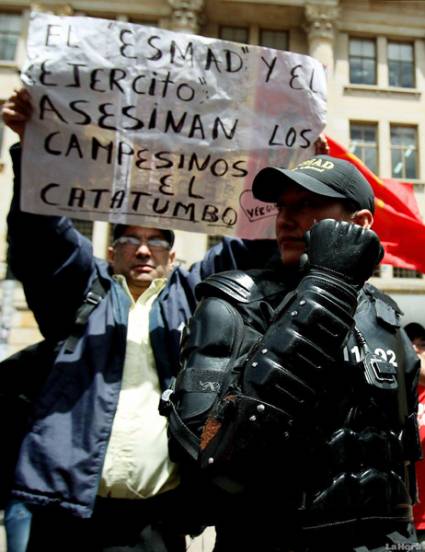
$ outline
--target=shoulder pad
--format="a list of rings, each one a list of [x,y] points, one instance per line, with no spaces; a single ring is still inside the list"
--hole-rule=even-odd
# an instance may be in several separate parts
[[[223,297],[232,299],[237,302],[242,303],[248,303],[256,299],[260,296],[254,279],[245,272],[236,270],[219,273],[211,276],[196,286],[196,296],[199,301],[202,297],[216,296]]]
[[[364,287],[364,292],[374,303],[377,319],[391,326],[400,327],[400,320],[399,318],[403,313],[396,302],[392,298],[380,291],[369,283],[366,283]]]
[[[111,279],[113,275],[113,271],[111,265],[103,259],[95,258],[95,262],[94,267],[95,269],[92,276],[92,282],[97,276],[101,282],[103,287],[109,289],[111,285]]]

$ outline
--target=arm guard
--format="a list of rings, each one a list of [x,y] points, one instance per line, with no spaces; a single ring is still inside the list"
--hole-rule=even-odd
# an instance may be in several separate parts
[[[244,325],[241,315],[231,302],[248,302],[254,289],[254,281],[242,272],[233,271],[229,279],[227,273],[209,278],[196,289],[202,289],[203,296],[189,324],[183,332],[180,357],[182,368],[172,389],[166,391],[163,395],[160,406],[160,412],[169,417],[170,455],[174,461],[182,460],[189,455],[193,460],[197,460],[199,452],[199,437],[208,415],[217,398],[222,392],[225,378],[230,376],[230,367],[238,356],[242,342]],[[212,293],[216,297],[209,297]]]

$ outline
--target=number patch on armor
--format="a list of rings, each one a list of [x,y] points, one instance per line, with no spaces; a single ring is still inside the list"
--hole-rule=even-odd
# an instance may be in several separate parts
[[[385,350],[381,348],[376,348],[375,350],[375,354],[393,366],[397,368],[398,364],[396,360],[396,356],[395,352],[391,349]]]
[[[385,349],[379,347],[374,350],[374,354],[383,360],[395,367],[399,366],[398,365],[395,351],[391,349],[383,350]],[[347,363],[352,359],[357,363],[362,360],[361,353],[359,347],[356,345],[349,350],[347,346],[343,348],[344,359]]]

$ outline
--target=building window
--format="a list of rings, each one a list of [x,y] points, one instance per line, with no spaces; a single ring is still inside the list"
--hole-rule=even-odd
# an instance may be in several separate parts
[[[223,235],[209,235],[207,239],[207,249],[209,249],[219,243],[223,239]]]
[[[222,26],[219,31],[219,39],[230,41],[248,44],[249,40],[249,36],[248,29],[244,27],[240,27]]]
[[[367,39],[351,38],[349,45],[350,83],[357,84],[366,84],[371,85],[376,84],[376,42],[372,39]]]
[[[0,117],[0,159],[2,155],[3,146],[4,128],[4,124],[2,119]],[[1,102],[0,105],[0,111],[1,113],[2,106]]]
[[[394,267],[393,270],[393,277],[396,278],[412,278],[419,279],[423,278],[423,276],[421,272],[414,270],[403,268]]]
[[[7,61],[14,61],[15,59],[17,46],[21,30],[21,15],[4,14],[0,14],[0,59]]]
[[[414,70],[414,52],[412,43],[390,42],[389,40],[388,45],[388,51],[387,56],[388,60],[389,80],[389,85],[393,86],[411,88],[415,87]]]
[[[93,228],[93,223],[94,222],[90,221],[75,219],[71,219],[74,225],[74,226],[79,232],[90,240],[92,240]]]
[[[391,127],[391,151],[392,173],[392,177],[397,178],[416,179],[418,174],[417,157],[417,131],[415,127],[392,126]]]
[[[277,31],[261,29],[260,32],[259,45],[265,47],[272,48],[280,50],[288,50],[289,46],[288,33],[284,31]]]
[[[143,20],[135,18],[129,18],[129,22],[140,25],[151,27],[159,28],[159,26],[158,21],[154,20],[148,21],[150,20],[143,19]]]
[[[356,155],[370,170],[376,174],[379,174],[378,165],[377,127],[377,124],[372,124],[350,123],[350,151]]]

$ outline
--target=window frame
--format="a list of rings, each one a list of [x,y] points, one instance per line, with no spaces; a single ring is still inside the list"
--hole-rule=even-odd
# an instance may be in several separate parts
[[[419,167],[419,147],[418,140],[419,134],[417,125],[412,125],[396,123],[390,123],[390,137],[391,159],[391,177],[400,180],[418,180],[420,172]],[[404,158],[411,157],[402,151],[408,151],[409,146],[394,144],[393,139],[393,131],[396,129],[410,129],[414,130],[415,134],[414,155],[415,153],[415,176],[407,176],[406,165]],[[394,159],[394,152],[401,152],[400,156],[401,160],[395,166]],[[402,165],[402,170],[401,174],[395,173],[394,170],[401,161]]]
[[[90,220],[74,218],[72,217],[71,219],[73,224],[77,231],[91,241],[93,241],[94,221]]]
[[[288,30],[281,30],[265,28],[260,27],[258,37],[258,45],[264,47],[273,48],[278,50],[289,51],[290,49],[290,36]],[[283,35],[285,38],[285,48],[282,48],[274,46],[265,45],[263,42],[263,33],[273,33],[277,35]]]
[[[377,85],[378,73],[377,69],[378,67],[378,47],[376,38],[355,36],[348,36],[348,54],[349,76],[349,83],[356,85],[362,85],[375,86]],[[366,82],[364,79],[360,82],[353,80],[353,66],[352,64],[354,59],[363,60],[373,60],[374,64],[373,71],[373,82]],[[374,49],[374,53],[373,57],[369,57],[365,55],[356,55],[352,54],[351,49],[353,41],[364,42],[368,42],[373,44]]]
[[[16,62],[20,38],[22,34],[23,28],[23,17],[22,13],[16,12],[0,12],[0,64],[12,64]],[[1,19],[5,17],[15,17],[19,19],[19,30],[14,33],[10,32],[1,29]],[[2,57],[2,53],[1,49],[3,40],[3,37],[5,37],[5,43],[7,46],[7,37],[10,36],[16,37],[16,42],[14,46],[14,50],[13,57]]]
[[[220,25],[218,31],[218,38],[222,40],[233,42],[236,42],[244,44],[249,44],[250,36],[250,31],[249,27],[245,26],[222,25]],[[226,29],[231,29],[240,31],[244,31],[246,34],[246,39],[245,41],[233,38],[231,38],[223,37],[223,31]]]
[[[386,58],[388,70],[388,86],[393,87],[404,88],[411,89],[416,87],[416,81],[415,52],[415,44],[410,41],[406,41],[387,39]],[[396,84],[392,84],[391,80],[390,61],[398,62],[401,66],[398,71],[399,77],[401,76],[402,81],[402,63],[411,63],[411,84],[405,85],[400,81]],[[412,58],[410,62],[403,62],[403,60],[392,60],[389,55],[390,46],[393,45],[397,45],[404,46],[411,46]]]
[[[411,279],[409,280],[415,279],[415,280],[423,278],[423,274],[419,271],[412,269],[403,268],[394,266],[393,269],[393,278],[402,279]]]
[[[379,155],[379,133],[378,122],[371,122],[357,121],[349,120],[350,143],[349,150],[353,153],[375,174],[379,174],[380,170]],[[374,129],[375,141],[373,142],[368,142],[362,138],[357,147],[360,149],[360,154],[354,150],[353,143],[355,140],[352,136],[352,132],[356,126],[359,129],[366,130],[367,127]],[[367,150],[370,150],[374,148],[375,154],[375,160],[376,164],[375,169],[366,163],[365,159]]]
[[[4,123],[2,118],[0,118],[0,161],[3,157],[4,142],[5,136],[5,129],[6,127]],[[4,104],[4,100],[0,100],[0,113],[2,110],[2,108]]]

